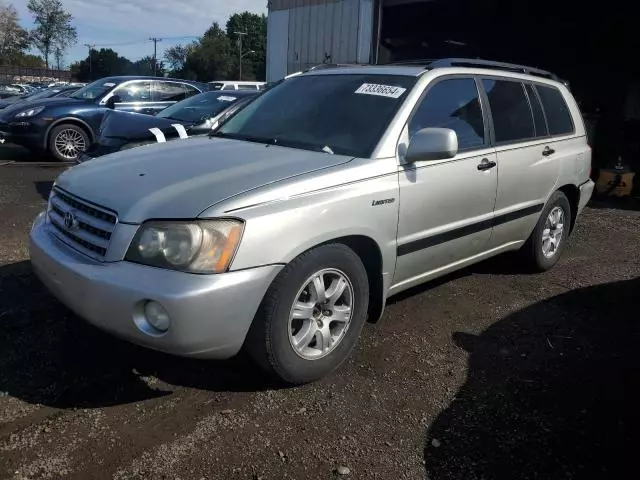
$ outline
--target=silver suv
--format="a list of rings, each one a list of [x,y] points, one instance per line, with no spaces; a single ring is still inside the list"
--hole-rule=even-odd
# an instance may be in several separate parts
[[[506,251],[521,250],[523,261],[537,270],[548,270],[558,261],[578,216],[592,194],[593,184],[589,179],[591,156],[580,112],[568,88],[549,73],[519,66],[455,59],[420,66],[360,66],[320,69],[290,78],[258,97],[209,138],[196,138],[128,150],[71,168],[56,180],[47,208],[34,222],[29,250],[35,271],[55,296],[89,322],[115,335],[153,349],[191,357],[228,358],[244,347],[267,371],[292,384],[313,381],[333,370],[350,354],[366,319],[379,319],[388,296]]]

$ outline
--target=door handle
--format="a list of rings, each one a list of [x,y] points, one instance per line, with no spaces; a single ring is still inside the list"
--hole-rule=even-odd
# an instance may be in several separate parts
[[[490,169],[495,167],[498,164],[494,161],[490,161],[486,158],[482,159],[481,163],[477,165],[477,169],[481,171]]]
[[[556,152],[555,151],[555,150],[548,146],[546,146],[543,150],[542,155],[545,156],[549,156]]]

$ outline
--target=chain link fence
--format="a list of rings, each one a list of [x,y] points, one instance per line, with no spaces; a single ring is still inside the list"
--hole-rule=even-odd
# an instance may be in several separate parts
[[[0,84],[34,82],[49,82],[60,81],[67,82],[71,80],[71,72],[68,70],[63,70],[13,66],[0,66]]]

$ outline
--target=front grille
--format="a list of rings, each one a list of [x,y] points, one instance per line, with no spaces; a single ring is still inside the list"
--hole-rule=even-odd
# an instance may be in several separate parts
[[[56,232],[61,239],[78,250],[94,258],[99,259],[103,258],[106,254],[111,237],[117,223],[117,217],[115,213],[105,208],[87,202],[55,187],[49,199],[48,217]]]

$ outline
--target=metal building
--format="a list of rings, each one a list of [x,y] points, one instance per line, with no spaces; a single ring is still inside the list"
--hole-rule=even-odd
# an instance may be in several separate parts
[[[269,4],[267,52],[267,81],[277,80],[288,74],[321,63],[367,63],[371,61],[371,46],[373,19],[373,0],[271,0]]]

